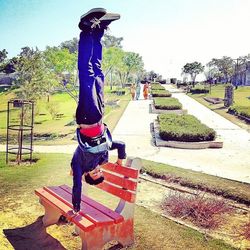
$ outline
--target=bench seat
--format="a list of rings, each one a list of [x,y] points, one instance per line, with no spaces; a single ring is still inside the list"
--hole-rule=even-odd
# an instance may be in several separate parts
[[[95,250],[101,249],[108,242],[112,240],[118,241],[121,245],[126,246],[133,244],[134,240],[134,210],[137,186],[139,175],[139,171],[141,167],[141,161],[137,158],[127,161],[128,166],[120,166],[112,163],[108,163],[102,166],[103,172],[105,178],[104,182],[96,186],[99,189],[107,192],[121,199],[120,200],[116,208],[112,209],[100,203],[86,195],[86,191],[81,197],[80,211],[77,213],[73,213],[72,198],[72,188],[66,185],[41,187],[35,190],[35,194],[39,197],[41,203],[45,209],[45,214],[43,218],[43,224],[46,226],[52,225],[57,223],[62,214],[69,221],[75,224],[77,233],[78,233],[82,240],[82,249]]]

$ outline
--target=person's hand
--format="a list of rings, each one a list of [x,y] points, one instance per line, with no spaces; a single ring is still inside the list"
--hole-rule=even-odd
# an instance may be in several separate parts
[[[116,163],[114,164],[121,165],[122,165],[122,159],[117,159]]]
[[[78,214],[80,210],[80,206],[76,205],[77,206],[73,206],[73,213],[77,214],[77,212]]]

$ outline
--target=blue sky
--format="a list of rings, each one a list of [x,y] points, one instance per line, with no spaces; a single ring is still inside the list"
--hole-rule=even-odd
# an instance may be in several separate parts
[[[180,78],[181,68],[188,62],[198,61],[204,64],[214,57],[219,58],[225,55],[236,58],[250,53],[250,34],[249,30],[250,18],[250,0],[124,0],[91,0],[87,1],[81,0],[0,0],[0,29],[1,33],[0,44],[0,50],[5,49],[9,52],[9,58],[18,54],[24,46],[37,47],[41,50],[45,49],[46,45],[57,46],[62,42],[79,36],[78,22],[81,15],[90,9],[96,7],[103,7],[112,12],[117,12],[121,14],[121,19],[111,24],[110,31],[112,35],[125,38],[122,44],[125,50],[139,53],[143,58],[146,70],[153,70],[167,78],[176,77]]]

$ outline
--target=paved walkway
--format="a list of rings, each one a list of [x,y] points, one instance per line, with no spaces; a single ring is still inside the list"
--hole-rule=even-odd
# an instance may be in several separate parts
[[[222,149],[204,149],[196,150],[161,147],[158,148],[153,145],[150,130],[150,124],[156,119],[157,115],[149,113],[149,105],[152,101],[146,100],[131,101],[113,132],[113,137],[123,140],[126,143],[128,155],[132,155],[158,162],[166,163],[171,165],[202,172],[244,182],[250,183],[250,134],[246,131],[205,107],[183,93],[173,93],[173,97],[177,97],[183,105],[183,109],[187,109],[189,114],[195,115],[203,123],[216,130],[218,139],[223,141],[224,145]],[[176,91],[170,85],[164,86],[171,91]]]
[[[161,147],[155,147],[152,138],[150,131],[150,124],[156,119],[157,115],[149,113],[149,104],[153,101],[149,100],[143,100],[141,95],[140,100],[130,102],[118,124],[113,132],[113,138],[126,142],[127,152],[128,156],[135,156],[158,162],[166,163],[171,165],[203,172],[208,174],[220,176],[226,178],[250,183],[250,134],[244,130],[200,104],[183,93],[173,93],[173,97],[177,97],[183,105],[183,109],[187,109],[189,114],[195,115],[199,119],[210,127],[216,130],[218,139],[223,141],[224,145],[222,149],[202,149],[198,150],[180,149]],[[33,150],[37,152],[64,153],[72,154],[74,152],[76,145],[63,145],[61,146],[35,146]],[[164,86],[171,91],[176,91],[170,85]],[[0,151],[4,151],[6,146],[0,146]],[[115,152],[110,153],[115,155]]]

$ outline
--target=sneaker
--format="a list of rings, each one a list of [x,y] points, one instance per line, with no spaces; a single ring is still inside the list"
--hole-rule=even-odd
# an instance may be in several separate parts
[[[94,8],[88,11],[88,12],[81,16],[80,21],[78,25],[78,26],[81,30],[85,27],[87,26],[93,28],[101,22],[98,20],[106,14],[106,9],[102,8]]]
[[[120,14],[114,13],[106,13],[104,16],[99,19],[100,23],[100,26],[104,28],[105,28],[113,21],[120,19]]]

